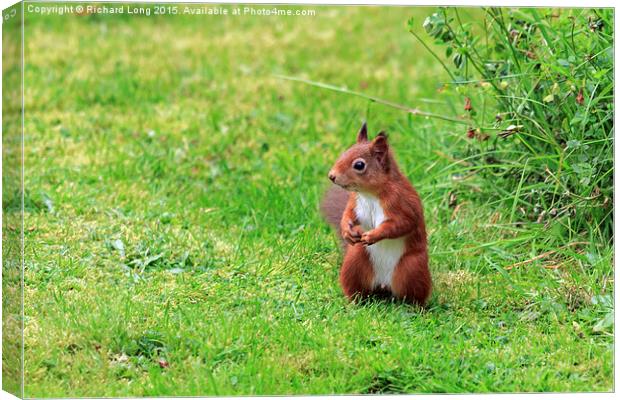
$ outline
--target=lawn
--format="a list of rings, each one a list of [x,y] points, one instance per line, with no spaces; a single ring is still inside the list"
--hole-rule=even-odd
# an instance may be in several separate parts
[[[609,391],[613,389],[613,324],[604,322],[612,310],[613,286],[612,247],[593,234],[566,239],[554,226],[514,220],[514,208],[478,196],[483,181],[463,178],[462,165],[450,155],[467,145],[466,127],[452,122],[414,116],[360,98],[274,77],[287,75],[331,83],[440,114],[459,115],[463,108],[436,90],[448,77],[430,53],[408,32],[407,20],[413,16],[422,35],[422,22],[433,8],[315,7],[316,17],[26,15],[25,82],[25,396],[30,397],[162,396],[280,394],[562,391]],[[434,291],[426,309],[380,300],[350,305],[343,296],[337,280],[341,257],[337,238],[317,212],[322,193],[329,187],[327,172],[340,153],[353,143],[358,126],[366,119],[371,133],[386,129],[400,165],[424,199]],[[464,10],[464,18],[475,19],[479,11]]]

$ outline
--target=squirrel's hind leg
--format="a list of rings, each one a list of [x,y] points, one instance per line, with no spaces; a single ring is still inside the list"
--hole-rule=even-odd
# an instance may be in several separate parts
[[[399,262],[394,272],[392,279],[392,291],[395,296],[402,299],[407,302],[419,304],[423,306],[430,295],[432,286],[430,272],[428,268],[428,257],[426,252],[419,252],[419,253],[404,255]]]
[[[359,244],[346,246],[346,251],[340,273],[340,283],[345,294],[350,300],[354,300],[358,298],[364,298],[368,296],[372,293],[372,285],[374,278],[374,274],[371,262],[367,253],[363,245]]]

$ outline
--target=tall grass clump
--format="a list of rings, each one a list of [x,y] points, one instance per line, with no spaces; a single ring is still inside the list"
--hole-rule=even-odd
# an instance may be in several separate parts
[[[471,124],[462,131],[468,145],[456,150],[455,158],[463,161],[463,174],[482,178],[481,194],[499,204],[509,205],[511,222],[533,221],[554,226],[565,237],[584,235],[607,242],[612,239],[613,176],[613,9],[485,9],[481,22],[469,22],[457,8],[441,8],[424,20],[424,28],[436,44],[445,48],[445,57],[433,53],[451,79],[443,89],[458,95],[463,108],[464,119]],[[410,20],[411,32],[420,40],[425,41],[415,31]]]

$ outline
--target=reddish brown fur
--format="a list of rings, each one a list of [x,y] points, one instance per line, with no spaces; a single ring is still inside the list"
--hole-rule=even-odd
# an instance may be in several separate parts
[[[332,186],[326,193],[321,204],[321,211],[327,221],[338,230],[339,235],[340,233],[340,221],[341,221],[343,212],[349,200],[349,192],[337,186]]]
[[[348,201],[342,211],[342,200],[336,206],[333,199],[342,198],[342,193],[332,189],[324,201],[322,208],[328,219],[339,231],[346,243],[344,259],[340,274],[340,282],[346,296],[352,299],[358,296],[367,296],[377,291],[372,286],[374,274],[371,260],[365,247],[386,239],[405,237],[405,250],[393,273],[390,291],[393,296],[414,303],[424,305],[431,292],[431,277],[428,267],[427,240],[421,200],[413,187],[405,176],[400,172],[383,131],[372,141],[368,141],[365,123],[358,135],[357,143],[342,154],[329,173],[330,179],[339,186],[350,191]],[[361,191],[375,195],[379,200],[384,212],[385,220],[376,228],[363,233],[355,212],[356,194]],[[359,159],[363,160],[366,165],[364,172],[354,170],[353,163]],[[333,215],[341,213],[340,225],[336,225],[336,219]],[[332,215],[327,215],[326,210],[330,210]]]

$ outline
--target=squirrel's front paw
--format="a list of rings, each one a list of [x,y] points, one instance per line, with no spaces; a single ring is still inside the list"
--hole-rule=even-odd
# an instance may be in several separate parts
[[[363,232],[362,228],[358,225],[354,225],[350,224],[349,225],[343,232],[343,239],[348,243],[352,245],[359,242],[362,236]]]
[[[366,246],[374,244],[380,240],[380,239],[374,230],[364,232],[361,236],[360,242]]]

